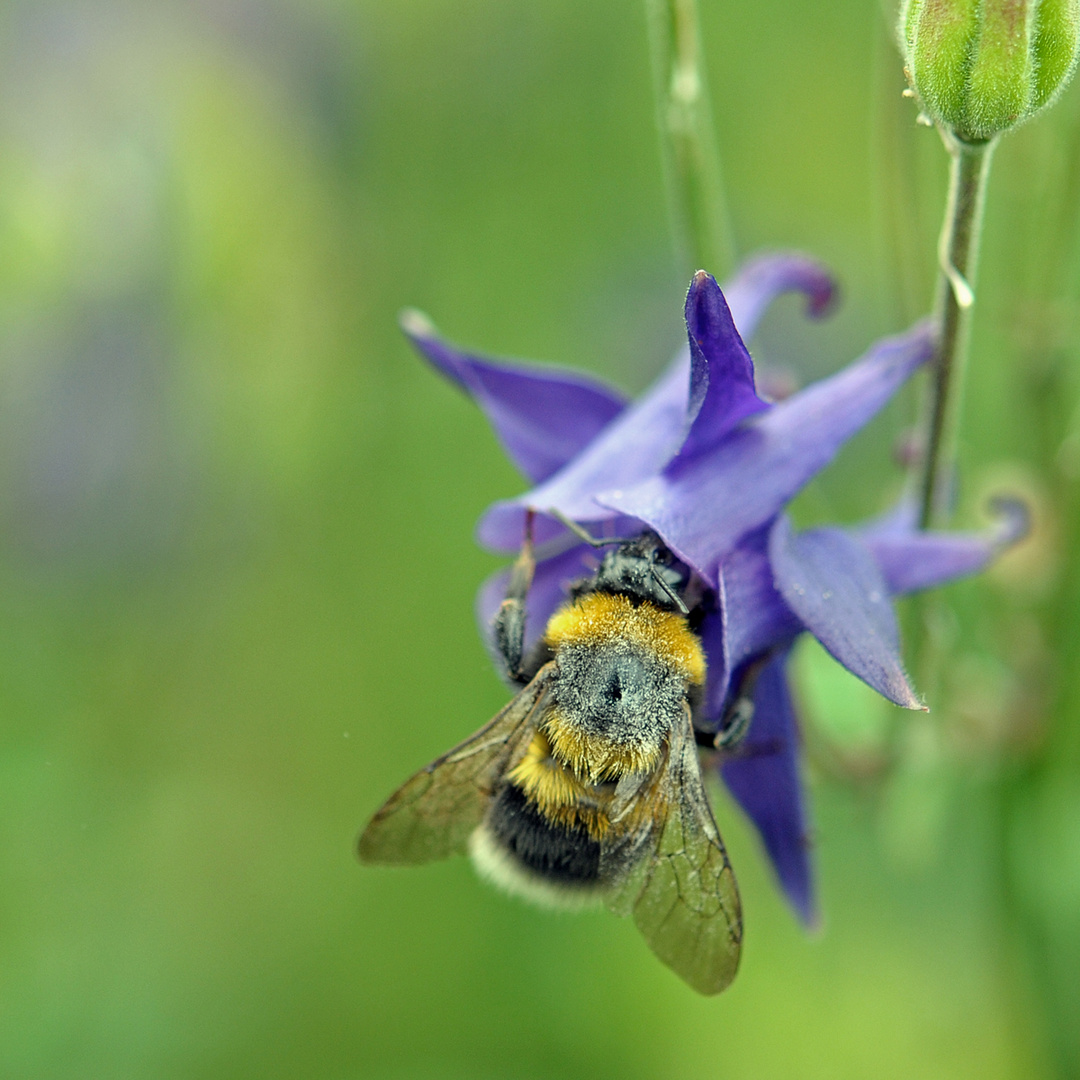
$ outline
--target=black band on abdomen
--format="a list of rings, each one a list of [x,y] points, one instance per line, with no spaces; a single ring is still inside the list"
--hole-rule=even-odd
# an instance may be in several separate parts
[[[569,827],[549,822],[515,785],[507,784],[497,796],[489,812],[488,827],[493,838],[511,854],[522,866],[538,876],[557,884],[570,885],[589,885],[598,882],[600,862],[600,844],[582,827]]]

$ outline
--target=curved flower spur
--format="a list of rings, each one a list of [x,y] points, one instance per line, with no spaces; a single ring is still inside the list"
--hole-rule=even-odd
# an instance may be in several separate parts
[[[525,688],[487,728],[413,778],[379,811],[360,840],[365,861],[417,862],[470,848],[480,870],[515,891],[559,902],[597,896],[635,920],[656,954],[699,991],[712,994],[728,984],[737,966],[742,927],[735,882],[704,795],[695,745],[700,747],[757,828],[786,895],[803,920],[816,914],[796,721],[784,666],[797,635],[809,630],[842,665],[898,706],[922,708],[903,669],[891,598],[979,571],[1024,528],[1017,513],[989,534],[920,532],[904,510],[858,529],[793,530],[783,507],[933,354],[929,324],[877,343],[851,366],[773,405],[759,396],[745,343],[773,298],[786,291],[802,292],[814,317],[826,311],[834,291],[830,277],[815,263],[798,255],[768,255],[748,263],[723,292],[705,271],[694,275],[685,304],[689,347],[642,397],[633,403],[597,379],[574,372],[485,359],[448,346],[420,314],[405,313],[402,326],[421,353],[479,403],[513,461],[536,486],[520,497],[493,505],[480,522],[480,540],[497,551],[521,551],[514,568],[487,581],[479,593],[479,616],[506,674]]]

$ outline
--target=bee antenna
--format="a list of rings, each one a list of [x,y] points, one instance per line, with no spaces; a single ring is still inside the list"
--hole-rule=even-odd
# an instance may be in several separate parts
[[[594,548],[631,543],[635,538],[595,538],[585,530],[583,526],[562,514],[557,508],[552,507],[545,510],[546,514],[556,519],[581,540]]]
[[[664,579],[654,564],[650,564],[650,569],[652,576],[656,582],[677,608],[684,615],[689,615],[689,610],[683,601]]]

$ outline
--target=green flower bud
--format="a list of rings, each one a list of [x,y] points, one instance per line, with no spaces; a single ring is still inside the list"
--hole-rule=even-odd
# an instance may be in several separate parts
[[[1053,101],[1071,76],[1080,48],[1080,0],[904,0],[898,29],[908,82],[927,116],[966,142],[985,141],[1019,124]]]

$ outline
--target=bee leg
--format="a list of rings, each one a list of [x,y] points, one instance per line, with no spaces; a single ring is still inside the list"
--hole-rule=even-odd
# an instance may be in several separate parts
[[[759,676],[775,655],[776,650],[772,649],[757,657],[745,665],[739,678],[736,693],[725,711],[720,729],[715,736],[712,744],[715,749],[730,752],[739,746],[745,738],[754,715],[754,702],[753,697]]]
[[[751,696],[740,696],[732,702],[725,714],[723,724],[713,739],[713,748],[723,751],[731,751],[740,745],[748,732],[754,713],[754,702]]]
[[[754,703],[751,693],[741,693],[730,702],[725,710],[718,731],[694,725],[695,741],[698,747],[707,751],[720,751],[731,757],[737,756],[754,716]]]
[[[495,647],[504,665],[506,675],[514,682],[527,683],[530,677],[523,670],[524,641],[526,618],[526,598],[533,579],[535,568],[535,559],[532,536],[533,512],[528,510],[526,517],[525,536],[520,553],[512,568],[505,598],[493,621],[492,628]]]

